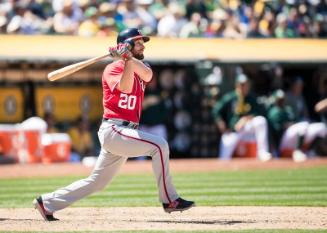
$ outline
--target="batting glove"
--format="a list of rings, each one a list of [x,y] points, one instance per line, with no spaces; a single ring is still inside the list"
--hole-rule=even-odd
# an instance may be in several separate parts
[[[126,43],[119,43],[118,45],[114,47],[110,47],[109,49],[109,53],[111,57],[121,59],[127,60],[131,58],[132,56],[132,54],[129,49],[131,48],[130,44]]]

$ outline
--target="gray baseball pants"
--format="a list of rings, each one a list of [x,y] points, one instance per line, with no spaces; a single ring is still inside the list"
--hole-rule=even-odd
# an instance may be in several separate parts
[[[148,155],[152,157],[152,166],[156,179],[159,192],[159,200],[163,203],[170,203],[179,197],[173,184],[169,171],[169,147],[167,142],[163,138],[134,129],[107,122],[103,122],[100,127],[98,134],[101,146],[101,151],[93,171],[89,177],[75,182],[65,187],[59,189],[53,192],[42,195],[43,203],[46,210],[52,213],[62,209],[83,198],[93,193],[101,190],[105,188],[107,184],[111,182],[113,178],[120,168],[127,160],[130,157],[134,157]]]

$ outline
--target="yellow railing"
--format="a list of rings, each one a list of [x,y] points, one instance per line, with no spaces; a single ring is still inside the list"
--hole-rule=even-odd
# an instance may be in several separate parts
[[[147,47],[145,53],[147,59],[155,61],[194,61],[210,59],[225,62],[260,62],[264,61],[297,62],[327,62],[327,40],[319,39],[250,39],[242,40],[220,39],[207,39],[201,38],[185,39],[151,38],[150,42],[146,44]],[[20,59],[27,60],[31,59],[44,60],[58,60],[83,59],[101,55],[106,53],[109,46],[115,45],[115,38],[111,37],[107,38],[85,38],[69,36],[33,36],[11,35],[0,35],[0,60],[10,60]]]

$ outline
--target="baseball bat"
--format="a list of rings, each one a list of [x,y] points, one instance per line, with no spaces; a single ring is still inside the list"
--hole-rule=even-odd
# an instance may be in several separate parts
[[[47,75],[48,80],[53,81],[63,78],[80,70],[95,63],[104,59],[110,56],[110,54],[105,54],[107,55],[104,55],[92,58],[76,63],[66,66],[51,72]]]

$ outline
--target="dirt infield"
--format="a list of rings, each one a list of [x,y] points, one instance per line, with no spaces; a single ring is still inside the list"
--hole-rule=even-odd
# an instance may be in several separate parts
[[[188,211],[181,213],[165,214],[161,208],[157,207],[122,207],[118,208],[68,208],[59,212],[56,216],[61,220],[54,222],[44,222],[39,214],[31,209],[0,209],[0,231],[40,231],[49,232],[72,231],[95,231],[140,230],[164,230],[168,232],[172,230],[230,230],[253,229],[327,229],[327,208],[313,207],[314,208],[302,207],[196,207]]]
[[[307,168],[321,166],[327,166],[327,158],[317,158],[315,159],[311,159],[300,163],[296,163],[289,159],[280,159],[267,162],[263,162],[253,159],[235,159],[231,161],[223,161],[216,159],[188,159],[170,160],[170,168],[172,173],[181,172],[196,172],[219,171],[246,170],[285,169]],[[0,165],[0,179],[6,178],[45,177],[74,175],[89,175],[93,167],[86,167],[79,163],[78,164],[64,163],[58,163],[56,164],[30,164]],[[142,161],[134,161],[129,161],[124,165],[120,171],[120,174],[141,173],[152,173],[152,165],[150,160]]]

